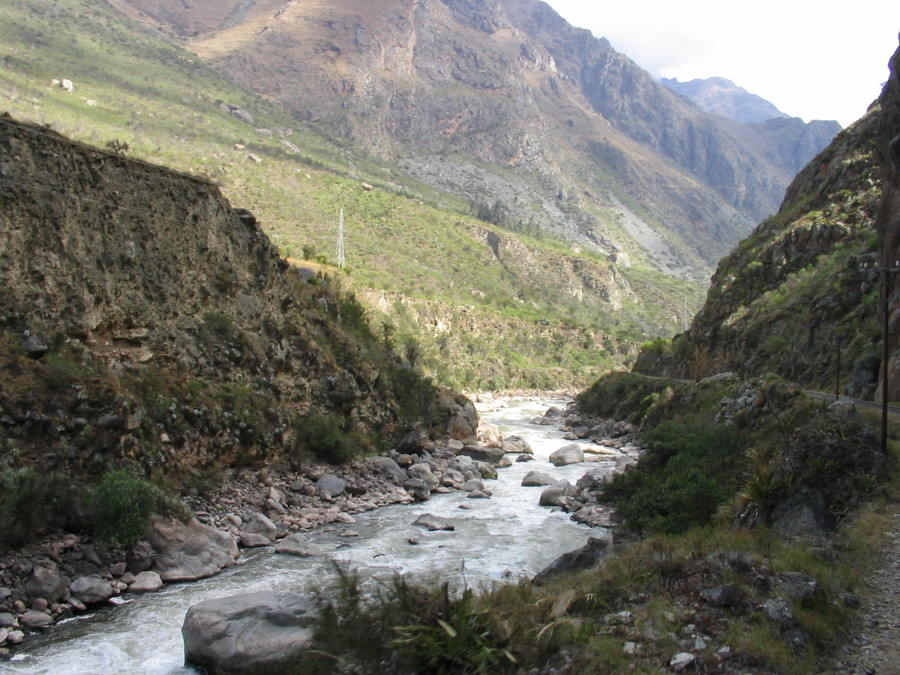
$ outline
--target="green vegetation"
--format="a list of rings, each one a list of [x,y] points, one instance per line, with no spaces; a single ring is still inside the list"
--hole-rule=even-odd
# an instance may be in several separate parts
[[[616,506],[618,513],[624,517],[629,528],[639,532],[682,533],[693,527],[708,524],[721,505],[734,496],[743,467],[743,456],[747,435],[730,427],[715,425],[699,428],[689,423],[667,421],[642,434],[641,439],[646,451],[637,469],[617,476],[603,492],[604,500]]]
[[[369,594],[355,575],[339,568],[336,592],[326,594],[315,643],[325,672],[338,661],[346,671],[400,673],[431,672],[519,672],[563,666],[573,672],[656,673],[679,651],[694,652],[697,672],[750,672],[800,675],[821,670],[839,644],[853,615],[853,596],[893,522],[892,501],[897,491],[896,463],[877,462],[878,449],[870,430],[872,420],[829,413],[775,376],[743,383],[733,377],[712,378],[698,383],[682,383],[618,373],[601,379],[581,401],[604,416],[625,398],[642,410],[642,442],[648,447],[637,468],[616,478],[604,491],[639,537],[623,537],[610,556],[593,569],[558,576],[540,585],[525,581],[482,591],[418,586],[401,577]],[[747,489],[764,472],[776,477],[767,495],[769,507],[784,502],[798,491],[820,490],[837,529],[826,537],[785,537],[771,510],[748,508]],[[814,578],[816,592],[796,593],[785,580]],[[767,601],[780,603],[791,618],[784,623],[761,609]],[[732,596],[726,603],[708,600],[705,593],[727,585]],[[353,640],[364,628],[371,640]]]
[[[364,588],[361,577],[337,565],[334,585],[319,595],[320,612],[315,637],[316,652],[321,660],[303,672],[334,672],[334,662],[338,661],[343,669],[356,668],[366,673],[376,666],[380,673],[431,673],[443,675],[458,673],[486,674],[505,672],[515,663],[515,657],[505,647],[504,627],[495,622],[496,614],[469,588],[458,594],[452,594],[448,584],[433,588],[417,585],[397,575],[390,583],[380,584],[373,593]],[[367,640],[347,639],[365,633]]]
[[[0,457],[7,465],[0,465],[0,519],[5,525],[0,531],[0,550],[21,545],[44,533],[64,516],[72,496],[61,477],[42,475],[30,466],[10,467],[9,463],[18,463],[19,455],[16,447],[6,442],[6,451],[0,451]]]
[[[113,470],[106,473],[96,487],[94,495],[95,511],[93,522],[95,535],[102,541],[109,543],[115,542],[124,547],[129,547],[144,536],[148,530],[150,516],[159,511],[158,503],[165,499],[158,487],[140,478],[128,470]]]
[[[297,449],[309,451],[321,460],[335,464],[340,464],[349,460],[358,453],[359,442],[355,435],[346,431],[342,427],[342,422],[335,415],[309,415],[298,420],[294,426],[294,432]]]

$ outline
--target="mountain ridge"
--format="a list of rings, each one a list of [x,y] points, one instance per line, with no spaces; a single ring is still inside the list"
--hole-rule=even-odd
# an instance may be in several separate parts
[[[546,4],[529,0],[477,3],[454,0],[423,0],[411,4],[388,0],[364,5],[353,0],[330,3],[226,3],[213,11],[202,2],[174,11],[166,0],[115,0],[114,5],[131,13],[142,11],[183,45],[210,59],[225,75],[281,103],[304,119],[316,120],[378,155],[401,160],[418,178],[473,201],[500,202],[514,224],[541,227],[607,253],[640,251],[668,274],[693,269],[699,278],[752,224],[775,210],[790,176],[777,152],[778,142],[750,128],[711,117],[682,102],[602,40],[569,25]],[[627,198],[641,205],[642,229],[653,232],[662,254],[645,251],[618,222],[627,217],[619,206]],[[662,104],[665,114],[648,112]]]

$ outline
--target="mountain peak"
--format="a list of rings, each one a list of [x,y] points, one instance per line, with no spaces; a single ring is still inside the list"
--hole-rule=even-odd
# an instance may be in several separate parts
[[[748,123],[762,122],[771,119],[790,117],[768,101],[757,95],[753,94],[724,77],[712,77],[704,79],[695,79],[682,83],[676,78],[661,78],[660,82],[672,91],[688,98],[703,110],[738,121]]]

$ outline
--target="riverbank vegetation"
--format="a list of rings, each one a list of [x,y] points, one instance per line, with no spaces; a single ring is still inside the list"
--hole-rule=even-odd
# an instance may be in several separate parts
[[[346,569],[337,574],[339,590],[323,605],[320,645],[329,668],[339,662],[341,672],[394,672],[545,673],[554,672],[643,673],[676,671],[688,663],[702,672],[807,673],[820,671],[839,645],[858,606],[857,594],[868,566],[876,562],[900,483],[896,470],[897,428],[891,428],[890,457],[881,457],[872,419],[850,411],[834,411],[773,376],[744,383],[729,375],[691,384],[619,374],[604,379],[580,397],[582,411],[602,416],[629,397],[639,411],[646,451],[637,468],[614,479],[604,493],[623,519],[614,551],[596,568],[559,575],[539,585],[527,580],[490,589],[420,587],[401,577],[365,595],[362,582]],[[375,628],[364,645],[352,639],[362,625]]]

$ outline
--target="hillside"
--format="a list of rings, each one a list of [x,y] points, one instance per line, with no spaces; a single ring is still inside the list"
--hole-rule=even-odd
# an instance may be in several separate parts
[[[0,481],[5,524],[0,546],[37,536],[53,517],[57,526],[78,517],[78,493],[107,472],[128,467],[166,487],[190,493],[234,468],[297,464],[315,457],[335,463],[389,446],[416,424],[440,434],[474,434],[474,410],[468,400],[437,388],[372,329],[359,302],[327,278],[299,274],[285,263],[247,210],[234,209],[211,182],[73,142],[49,130],[0,116],[0,207],[4,215],[0,238],[0,359],[5,376],[0,381]],[[40,494],[48,501],[29,513],[26,504]]]
[[[278,106],[228,82],[189,53],[143,31],[105,4],[86,0],[59,0],[51,13],[34,0],[19,0],[0,11],[0,35],[8,49],[0,75],[1,109],[94,145],[116,144],[126,156],[160,163],[217,182],[226,198],[251,210],[282,256],[334,262],[338,212],[345,210],[347,270],[339,276],[343,285],[372,300],[373,326],[380,333],[384,324],[400,350],[416,354],[422,365],[445,384],[470,388],[570,386],[587,383],[603,371],[634,358],[636,346],[650,337],[670,333],[688,307],[699,301],[700,287],[664,275],[622,254],[615,264],[603,254],[562,244],[548,236],[513,232],[470,215],[471,204],[416,180],[396,165],[379,161],[354,146],[323,134],[317,126],[298,120]],[[72,82],[71,92],[60,85],[63,79]]]
[[[832,391],[836,389],[856,397],[871,398],[878,387],[882,345],[882,313],[879,306],[880,274],[876,268],[894,264],[896,206],[889,190],[882,203],[884,175],[890,176],[895,160],[884,150],[891,147],[891,125],[897,106],[892,87],[894,77],[866,116],[844,131],[796,177],[789,188],[779,213],[759,225],[718,267],[704,305],[687,331],[668,342],[659,340],[644,349],[634,369],[638,372],[695,378],[731,370],[749,378],[770,371],[794,381]]]
[[[477,2],[451,0],[309,3],[229,3],[116,0],[114,5],[206,59],[231,80],[285,106],[300,119],[311,120],[425,182],[459,196],[493,222],[515,230],[551,232],[606,254],[626,252],[631,258],[677,276],[704,280],[711,266],[760,219],[774,212],[793,171],[783,164],[778,142],[748,126],[707,114],[664,88],[603,40],[567,24],[546,4],[532,0]]]

